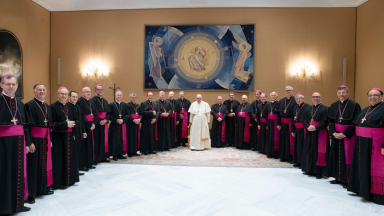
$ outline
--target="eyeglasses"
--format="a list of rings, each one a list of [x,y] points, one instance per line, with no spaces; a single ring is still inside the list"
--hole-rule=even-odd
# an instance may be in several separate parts
[[[377,94],[371,95],[369,93],[368,97],[370,98],[371,97],[378,97],[381,96]]]
[[[59,95],[67,96],[69,94],[67,93],[59,93]]]
[[[319,99],[321,97],[319,96],[312,96],[313,99]]]

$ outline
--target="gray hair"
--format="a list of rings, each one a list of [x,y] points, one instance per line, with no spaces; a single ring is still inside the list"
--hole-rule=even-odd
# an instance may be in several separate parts
[[[1,84],[4,84],[4,80],[7,79],[15,78],[16,82],[17,86],[18,85],[18,81],[16,77],[13,75],[8,75],[3,77],[2,76]]]
[[[134,93],[132,93],[131,92],[130,97],[136,97],[138,96]]]
[[[350,92],[349,91],[348,87],[339,87],[337,88],[338,92],[340,90],[346,90],[346,92]]]
[[[159,94],[159,95],[164,94],[165,96],[165,92],[164,91],[160,91]]]
[[[270,97],[272,93],[275,93],[277,97],[278,95],[278,93],[274,91],[270,93]]]
[[[82,90],[83,93],[86,88],[87,88],[91,91],[92,90],[88,87],[83,87]]]
[[[180,91],[179,94],[184,94],[184,91]]]
[[[291,86],[287,86],[286,85],[285,90],[288,88],[290,88],[293,92],[293,87]]]

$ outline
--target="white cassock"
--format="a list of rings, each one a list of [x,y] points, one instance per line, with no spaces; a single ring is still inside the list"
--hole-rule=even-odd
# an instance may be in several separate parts
[[[190,123],[192,123],[192,125],[190,131],[190,147],[191,149],[202,150],[211,148],[211,142],[208,123],[210,122],[210,112],[211,110],[209,104],[203,101],[202,100],[199,104],[197,101],[192,103],[188,111],[190,114]]]

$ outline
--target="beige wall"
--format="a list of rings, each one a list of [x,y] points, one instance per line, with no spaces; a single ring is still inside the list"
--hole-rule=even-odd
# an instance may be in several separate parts
[[[356,46],[356,100],[364,107],[369,106],[366,94],[369,89],[376,87],[384,89],[384,0],[370,0],[357,8],[357,23]]]
[[[109,69],[109,77],[104,81],[92,81],[101,82],[104,86],[106,99],[112,101],[112,90],[107,89],[115,83],[121,88],[127,102],[129,93],[137,92],[139,101],[145,100],[146,91],[143,90],[144,75],[144,25],[181,24],[231,24],[256,23],[255,48],[255,90],[260,89],[264,92],[278,91],[283,97],[285,85],[293,85],[296,93],[300,92],[306,95],[309,103],[310,94],[315,91],[321,92],[327,105],[336,100],[336,89],[342,82],[342,61],[343,57],[348,57],[348,71],[347,84],[351,89],[351,93],[353,98],[354,86],[355,42],[356,8],[255,8],[249,9],[243,8],[229,9],[171,9],[137,10],[83,11],[73,12],[51,12],[51,70],[52,100],[56,99],[54,92],[59,86],[64,85],[73,90],[81,91],[81,87],[90,83],[84,80],[88,64],[93,61],[100,62]],[[305,80],[293,76],[295,65],[308,61],[314,65],[316,76]],[[208,91],[203,93],[203,99],[211,104],[215,102],[217,95],[222,95],[227,98],[228,91]],[[57,58],[61,58],[61,85],[57,85]],[[197,92],[187,90],[186,97],[193,100]],[[235,97],[240,100],[242,93],[238,92]],[[251,96],[253,101],[253,93],[247,93]]]
[[[30,0],[2,0],[0,3],[0,29],[4,29],[13,32],[16,36],[21,44],[23,52],[23,65],[24,97],[23,102],[27,102],[33,98],[33,88],[34,84],[39,83],[46,85],[48,91],[47,98],[47,102],[50,103],[50,83],[49,79],[50,75],[49,71],[50,59],[50,12]]]

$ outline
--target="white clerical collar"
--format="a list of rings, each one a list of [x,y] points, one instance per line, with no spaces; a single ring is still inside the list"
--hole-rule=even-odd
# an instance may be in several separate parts
[[[340,102],[343,103],[349,99],[347,97],[347,99],[343,101],[341,99]]]
[[[317,104],[314,104],[315,107],[319,106],[321,103]]]
[[[58,102],[62,104],[64,107],[66,104],[67,103],[62,103],[59,99]]]
[[[72,103],[70,104],[76,105],[76,103],[69,102]]]
[[[15,95],[12,97],[8,95],[3,92],[1,93],[4,94],[6,96],[11,98],[12,100],[15,96]]]
[[[44,101],[42,101],[35,97],[35,99],[41,102],[42,103],[46,102]]]
[[[270,102],[273,103],[277,101],[278,100],[275,100],[273,101]]]
[[[116,101],[116,103],[119,103],[120,105],[121,102]]]

